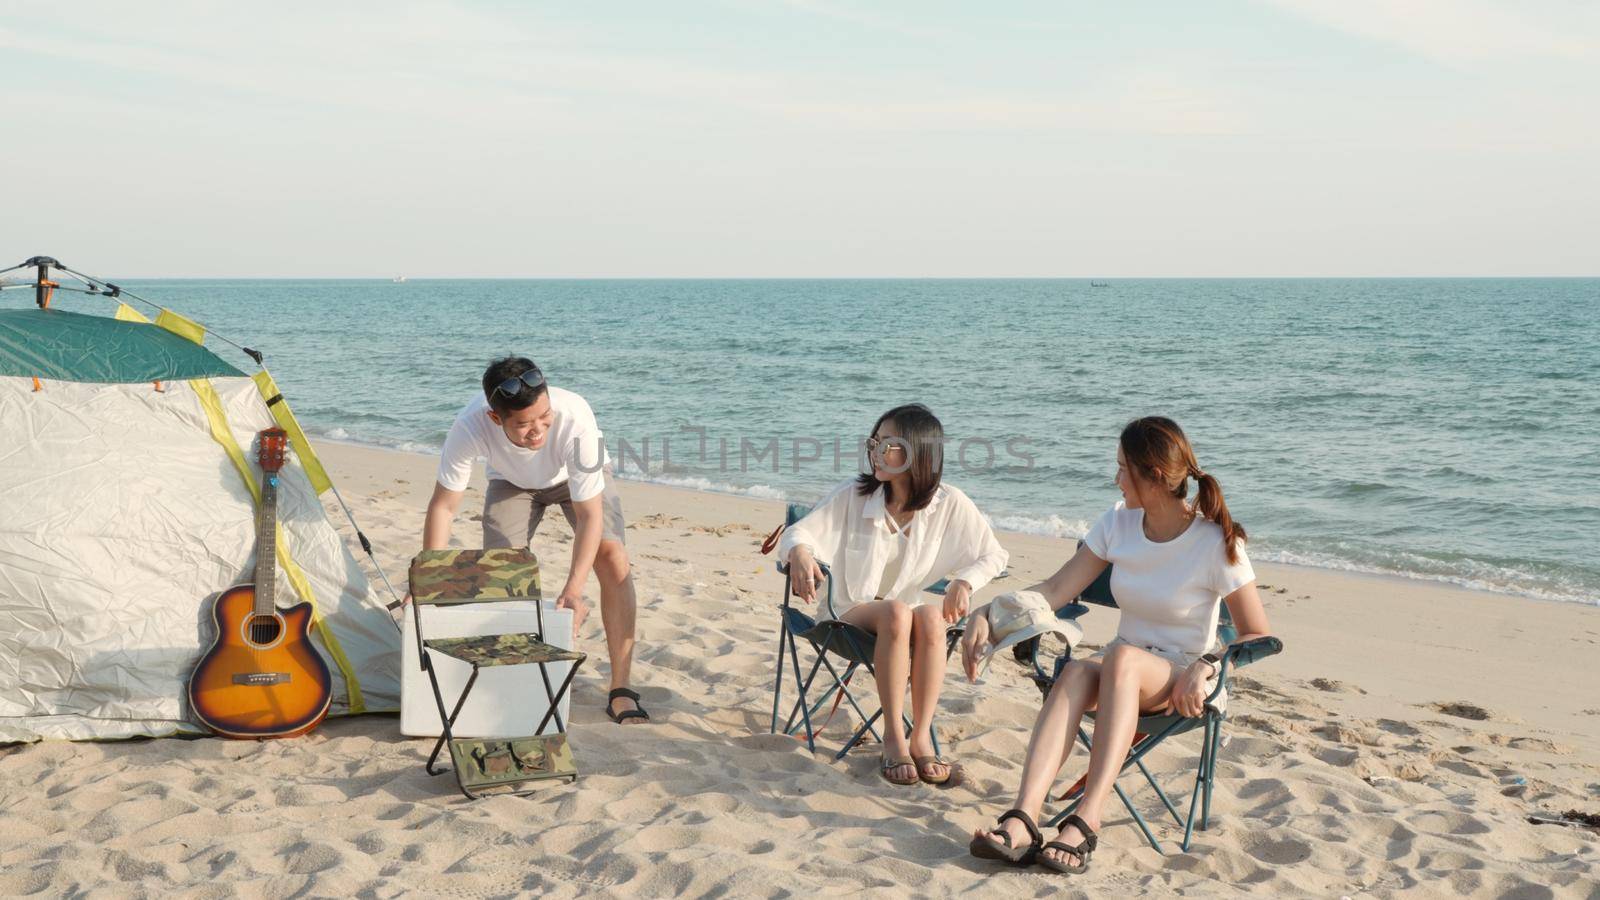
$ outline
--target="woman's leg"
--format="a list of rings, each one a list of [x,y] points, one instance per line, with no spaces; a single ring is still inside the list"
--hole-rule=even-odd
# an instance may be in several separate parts
[[[939,698],[946,667],[946,625],[940,608],[925,603],[913,609],[911,635],[911,692],[913,731],[909,740],[910,754],[914,756],[933,756],[932,723]],[[927,775],[937,780],[949,776],[949,765],[931,763],[925,770]]]
[[[1180,671],[1173,663],[1143,649],[1125,644],[1117,644],[1104,657],[1098,689],[1098,711],[1084,793],[1076,812],[1092,830],[1100,829],[1103,808],[1130,749],[1140,711],[1157,708],[1166,703]],[[1084,837],[1075,826],[1065,826],[1057,839],[1068,845],[1077,845]],[[1071,855],[1052,850],[1045,854],[1068,865],[1079,862]]]
[[[1014,806],[1037,820],[1053,783],[1070,755],[1083,714],[1096,708],[1101,677],[1101,663],[1095,660],[1069,662],[1051,689],[1037,718],[1024,761],[1021,784]],[[1030,839],[1022,822],[1013,819],[1007,821],[1002,828],[986,830],[993,835],[1003,831],[1010,834],[1012,846],[1020,846]]]
[[[880,725],[883,736],[883,755],[889,759],[909,757],[909,746],[903,724],[905,690],[909,674],[912,609],[902,602],[887,600],[861,604],[853,607],[840,616],[841,620],[875,634],[874,666],[881,709]],[[906,765],[891,770],[888,775],[898,780],[906,781],[916,777],[914,766]]]

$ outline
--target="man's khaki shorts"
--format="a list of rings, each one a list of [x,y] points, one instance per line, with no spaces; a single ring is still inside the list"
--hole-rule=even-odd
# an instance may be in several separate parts
[[[541,489],[526,489],[504,480],[495,479],[488,482],[482,519],[484,548],[524,548],[528,546],[547,508],[559,504],[569,524],[576,530],[576,518],[568,482]],[[602,539],[624,543],[624,523],[620,499],[608,482],[602,494]]]

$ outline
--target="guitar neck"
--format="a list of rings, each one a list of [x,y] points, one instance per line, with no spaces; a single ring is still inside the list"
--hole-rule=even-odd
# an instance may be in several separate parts
[[[254,584],[255,601],[254,613],[259,616],[271,615],[275,607],[276,535],[276,498],[279,475],[275,472],[264,473],[257,522],[256,561]]]

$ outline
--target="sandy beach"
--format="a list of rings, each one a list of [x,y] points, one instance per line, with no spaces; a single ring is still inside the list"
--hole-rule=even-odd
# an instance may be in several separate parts
[[[582,778],[573,786],[549,785],[530,796],[467,801],[420,765],[430,742],[400,737],[394,714],[331,720],[304,739],[259,743],[203,739],[0,746],[0,895],[189,897],[622,895],[753,896],[862,892],[874,895],[1164,895],[1600,897],[1600,830],[1529,823],[1531,813],[1600,812],[1600,695],[1592,675],[1600,646],[1600,608],[1479,593],[1436,583],[1258,563],[1259,586],[1285,653],[1244,671],[1234,684],[1211,827],[1181,854],[1171,822],[1155,826],[1171,855],[1157,855],[1113,799],[1090,874],[1065,878],[1037,870],[1013,871],[967,857],[967,835],[1009,806],[1039,694],[1015,662],[999,658],[979,685],[949,672],[939,722],[949,753],[966,768],[966,784],[949,790],[890,787],[877,777],[874,745],[831,763],[850,726],[840,715],[823,734],[815,757],[794,739],[768,734],[779,581],[757,543],[783,517],[781,503],[621,482],[640,607],[636,682],[655,724],[624,729],[603,718],[605,655],[597,613],[579,638],[592,663],[575,683],[571,736]],[[401,586],[433,482],[434,458],[328,443],[319,448],[393,581]],[[978,594],[978,601],[1049,575],[1070,553],[1069,541],[1003,533],[1011,574]],[[565,575],[571,532],[558,516],[548,517],[535,542],[549,594]],[[1198,741],[1179,737],[1151,758],[1185,805]],[[454,530],[458,545],[476,545],[481,471]],[[1115,633],[1115,614],[1099,609],[1086,618],[1086,644],[1098,647]],[[1160,802],[1125,777],[1136,803],[1154,820]],[[1083,771],[1084,755],[1069,760],[1065,784]]]

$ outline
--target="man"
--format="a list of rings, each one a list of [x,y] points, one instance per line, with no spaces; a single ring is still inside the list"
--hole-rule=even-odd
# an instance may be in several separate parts
[[[601,586],[601,616],[611,662],[611,685],[606,714],[620,724],[638,724],[650,718],[629,686],[635,632],[636,596],[624,542],[624,522],[619,498],[606,481],[604,469],[609,460],[597,422],[588,403],[576,393],[548,385],[538,366],[524,357],[509,357],[492,362],[483,375],[483,395],[469,402],[456,417],[444,445],[436,485],[425,516],[423,549],[442,549],[448,546],[453,521],[477,458],[486,458],[488,483],[482,519],[484,548],[527,547],[548,506],[559,505],[574,532],[570,570],[555,606],[573,611],[575,633],[589,612],[582,593],[592,568]]]

